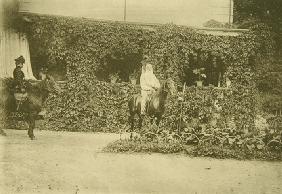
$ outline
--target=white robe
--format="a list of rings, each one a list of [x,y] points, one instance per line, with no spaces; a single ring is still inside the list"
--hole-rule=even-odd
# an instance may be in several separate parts
[[[145,114],[146,103],[148,100],[150,95],[156,90],[160,88],[160,83],[158,79],[156,77],[153,72],[153,69],[151,64],[146,64],[146,66],[144,67],[142,67],[142,73],[140,78],[141,94],[141,113],[144,114]]]
[[[151,64],[147,64],[145,70],[146,68],[145,72],[142,73],[140,79],[140,85],[142,90],[150,91],[154,91],[156,89],[160,88],[160,83],[158,79],[156,77],[153,72],[153,69]]]

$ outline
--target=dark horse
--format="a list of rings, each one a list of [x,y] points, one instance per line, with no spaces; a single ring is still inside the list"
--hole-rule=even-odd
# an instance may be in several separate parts
[[[40,83],[30,84],[27,88],[27,99],[23,101],[22,101],[21,105],[18,106],[18,110],[17,110],[17,106],[15,98],[13,92],[6,88],[7,89],[2,89],[1,100],[0,104],[1,102],[2,107],[4,107],[7,112],[14,112],[18,111],[19,112],[24,114],[24,121],[26,121],[29,127],[28,130],[28,135],[30,139],[34,139],[35,137],[33,131],[35,127],[35,120],[39,118],[38,114],[42,109],[42,107],[47,98],[50,92],[51,93],[57,93],[57,94],[61,92],[60,88],[55,81],[52,76],[48,75],[45,80],[38,82]]]
[[[161,86],[161,88],[153,94],[152,95],[148,103],[147,102],[146,115],[150,116],[151,123],[153,122],[156,117],[156,123],[158,126],[160,122],[163,114],[165,110],[165,105],[168,94],[170,92],[170,88],[168,83],[166,80]],[[131,97],[128,102],[130,117],[129,115],[129,120],[131,127],[131,132],[135,131],[134,130],[134,118],[136,114],[138,115],[139,119],[139,129],[143,128],[142,127],[142,123],[145,117],[141,115],[141,96],[140,94],[136,94]]]

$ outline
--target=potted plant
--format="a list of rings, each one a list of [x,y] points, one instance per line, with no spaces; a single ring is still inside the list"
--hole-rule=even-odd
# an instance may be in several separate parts
[[[194,69],[193,72],[198,78],[197,77],[196,83],[198,87],[202,87],[203,85],[203,81],[206,77],[206,74],[203,73],[205,69],[206,68],[197,68],[199,69]]]

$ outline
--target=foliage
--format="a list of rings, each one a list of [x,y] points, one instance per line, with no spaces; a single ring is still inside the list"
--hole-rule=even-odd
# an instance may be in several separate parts
[[[251,64],[256,64],[254,69],[256,86],[259,92],[261,100],[262,106],[262,110],[268,113],[273,113],[277,111],[281,110],[282,95],[282,89],[281,85],[282,81],[281,71],[282,73],[281,64],[281,58],[277,53],[279,45],[275,40],[276,34],[268,25],[262,24],[258,24],[253,27],[255,33],[260,35],[257,43],[261,50],[261,54],[257,55],[251,59]]]
[[[120,84],[114,85],[97,81],[97,79],[104,81],[109,81],[110,75],[117,75],[124,81],[128,80],[131,74],[140,70],[139,63],[143,54],[149,55],[155,65],[155,71],[158,77],[162,79],[169,77],[176,81],[179,90],[184,77],[183,73],[185,68],[195,66],[190,56],[199,52],[206,54],[210,53],[223,59],[226,69],[225,76],[232,80],[232,90],[227,96],[223,110],[229,115],[235,114],[234,118],[239,130],[252,130],[255,103],[252,96],[255,92],[255,79],[253,68],[248,62],[250,56],[254,53],[260,53],[260,44],[255,43],[259,36],[252,31],[235,37],[205,35],[198,33],[193,29],[171,25],[154,26],[150,29],[135,25],[96,21],[76,18],[34,15],[26,15],[32,23],[27,25],[25,30],[30,42],[31,58],[45,58],[49,65],[57,66],[65,65],[67,69],[67,76],[66,92],[58,99],[50,98],[47,105],[50,111],[46,125],[54,126],[58,129],[75,130],[93,130],[97,128],[107,128],[114,131],[113,126],[120,127],[126,123],[126,100],[129,94],[137,93],[138,89],[129,84]],[[190,115],[198,111],[202,118],[210,117],[209,105],[212,101],[208,93],[213,93],[213,89],[207,90],[207,95],[203,95],[193,89],[187,95],[189,103],[182,106],[190,108],[184,113]],[[177,118],[179,113],[174,113],[178,101],[170,100],[168,109],[172,118]],[[116,87],[126,91],[126,95],[116,95],[112,92]],[[202,95],[206,99],[200,110],[198,106],[202,103]],[[123,61],[130,61],[133,57],[137,61],[121,63]],[[121,123],[119,117],[114,115],[122,115]],[[125,107],[121,111],[119,107]],[[194,105],[194,109],[189,113]]]
[[[52,130],[85,131],[94,131],[115,132],[125,128],[128,120],[127,111],[127,99],[135,93],[138,88],[126,83],[108,83],[96,80],[92,80],[89,85],[79,85],[83,88],[77,88],[76,85],[71,86],[69,84],[60,98],[50,97],[47,101],[46,106],[48,110],[48,114],[44,123],[44,127]],[[73,90],[74,98],[69,98],[68,91]]]
[[[51,96],[47,102],[48,116],[43,124],[45,128],[53,130],[84,131],[104,131],[115,132],[127,129],[128,112],[127,107],[127,101],[134,94],[139,93],[139,87],[126,83],[107,83],[112,75],[118,76],[122,81],[129,81],[130,77],[140,70],[140,62],[144,53],[152,60],[158,78],[163,79],[168,77],[175,81],[179,91],[183,90],[182,85],[184,81],[184,69],[201,69],[203,64],[195,64],[191,56],[202,54],[204,58],[210,54],[223,60],[225,71],[224,77],[230,79],[232,84],[230,88],[218,88],[210,87],[200,88],[192,87],[168,98],[164,117],[159,128],[145,126],[145,131],[137,141],[141,141],[141,147],[134,147],[139,144],[128,141],[124,147],[123,143],[118,143],[118,151],[146,151],[150,150],[165,153],[178,152],[188,145],[197,145],[193,155],[228,155],[226,150],[234,150],[229,155],[236,155],[237,151],[241,149],[246,153],[268,152],[270,141],[270,149],[279,150],[279,131],[272,131],[263,133],[255,128],[255,117],[258,112],[256,98],[259,79],[273,54],[275,48],[272,35],[266,25],[257,25],[249,31],[236,37],[226,36],[216,36],[201,34],[193,29],[171,25],[153,26],[148,29],[142,26],[120,23],[96,21],[76,18],[33,15],[27,15],[31,23],[27,24],[25,30],[29,38],[32,60],[37,58],[46,60],[47,66],[65,66],[67,82],[60,97]]]
[[[196,149],[186,151],[187,154],[195,156],[207,157],[211,157],[223,159],[229,158],[243,160],[249,159],[266,160],[282,161],[282,156],[281,152],[273,152],[265,150],[254,150],[252,151],[248,149],[232,149],[219,146],[210,145],[206,145],[204,146],[198,146],[194,148]]]
[[[130,140],[119,140],[110,144],[102,150],[108,152],[139,152],[148,153],[152,152],[159,153],[177,153],[182,151],[183,149],[182,145],[178,142],[177,141],[171,142],[155,141],[149,142],[145,140],[140,139],[132,141]]]
[[[202,88],[200,89],[195,87],[187,89],[182,96],[171,96],[167,108],[162,124],[159,128],[153,124],[141,131],[140,135],[135,136],[132,140],[119,141],[109,145],[105,150],[112,152],[153,152],[176,153],[183,152],[189,155],[222,158],[247,159],[278,160],[282,160],[282,130],[275,126],[279,121],[281,125],[281,119],[277,121],[278,117],[269,118],[267,123],[271,125],[260,126],[263,122],[256,122],[256,126],[252,126],[252,130],[237,130],[240,129],[249,129],[248,125],[253,122],[241,117],[245,115],[253,115],[249,112],[241,113],[236,101],[232,101],[231,95],[235,93],[232,89]],[[244,104],[246,110],[250,110],[252,104]],[[179,149],[175,149],[174,144],[177,144]],[[244,96],[247,102],[249,102],[248,97]],[[169,147],[163,147],[164,143]],[[248,96],[252,99],[252,95]]]
[[[271,114],[281,111],[282,93],[282,89],[281,84],[282,80],[281,73],[282,71],[281,66],[282,62],[281,57],[282,41],[281,30],[281,21],[282,19],[281,10],[282,1],[278,0],[265,1],[261,0],[235,0],[234,5],[235,10],[234,19],[240,28],[252,28],[259,38],[257,42],[262,50],[260,52],[256,57],[252,59],[256,66],[255,72],[256,74],[256,81],[260,96],[262,110]]]
[[[241,160],[252,159],[263,160],[267,160],[282,161],[282,152],[274,152],[266,150],[253,150],[237,148],[224,147],[216,145],[203,145],[199,146],[199,145],[194,146],[192,145],[186,146],[177,141],[165,142],[161,140],[157,141],[151,141],[149,142],[145,140],[132,140],[127,139],[123,140],[119,140],[110,144],[102,150],[108,152],[129,153],[133,152],[150,153],[164,153],[168,154],[177,153],[182,153],[186,154],[190,156],[199,157],[209,157],[225,159],[225,158],[229,158]]]
[[[203,88],[193,87],[185,89],[184,93],[181,93],[177,96],[171,96],[168,101],[164,118],[163,125],[171,129],[176,130],[176,129],[181,131],[188,126],[192,127],[205,125],[206,127],[211,126],[221,128],[225,128],[233,122],[237,131],[240,132],[254,132],[255,100],[253,99],[254,91],[244,91],[244,93],[238,92],[238,90],[234,88],[228,89],[224,88],[208,87]],[[181,100],[178,99],[180,95]]]
[[[281,9],[282,4],[280,0],[273,0],[269,1],[261,0],[234,0],[234,5],[235,11],[234,16],[235,22],[242,21],[246,20],[251,17],[259,18],[261,20],[271,22],[269,21],[275,22],[280,21],[282,17],[280,7]]]

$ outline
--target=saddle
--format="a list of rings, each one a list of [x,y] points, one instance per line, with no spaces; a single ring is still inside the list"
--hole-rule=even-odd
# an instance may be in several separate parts
[[[16,101],[17,109],[16,110],[18,111],[20,106],[23,102],[27,100],[28,95],[26,91],[25,93],[16,92],[15,91],[14,96]]]

